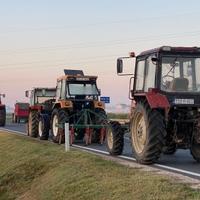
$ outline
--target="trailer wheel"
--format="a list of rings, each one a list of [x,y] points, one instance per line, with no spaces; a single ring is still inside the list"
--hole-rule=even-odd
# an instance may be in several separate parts
[[[193,137],[192,140],[192,142],[190,150],[191,154],[196,161],[199,162],[200,162],[200,143],[198,143],[195,139],[195,137]]]
[[[145,164],[151,164],[155,162],[159,158],[162,151],[162,149],[164,145],[166,133],[166,130],[163,117],[157,110],[150,109],[147,103],[138,103],[134,111],[130,126],[131,134],[132,148],[137,161],[140,163]]]
[[[38,135],[38,112],[36,111],[32,111],[29,113],[28,126],[28,135],[32,137],[37,137]]]
[[[39,118],[38,131],[38,135],[41,141],[42,140],[48,140],[49,134],[50,124],[50,120],[49,116],[45,114],[41,114]]]
[[[52,113],[51,122],[51,137],[53,141],[53,142],[58,143],[64,143],[65,140],[64,135],[64,125],[66,121],[67,123],[68,119],[68,114],[65,110],[61,109],[54,109]]]
[[[6,120],[6,111],[5,107],[1,108],[0,109],[0,126],[5,126]]]
[[[121,155],[123,150],[124,142],[124,134],[122,129],[120,123],[116,121],[111,121],[107,129],[106,138],[106,144],[108,151],[111,155]]]

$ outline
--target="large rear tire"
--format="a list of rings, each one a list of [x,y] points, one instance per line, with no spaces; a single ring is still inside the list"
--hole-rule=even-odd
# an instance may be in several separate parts
[[[64,129],[64,125],[67,121],[68,123],[68,114],[65,110],[61,109],[54,109],[52,113],[51,120],[51,137],[53,141],[53,142],[58,143],[64,143],[65,141]]]
[[[192,137],[192,141],[190,150],[191,154],[196,161],[199,162],[200,162],[200,136],[198,132],[198,135],[196,135]]]
[[[0,108],[0,126],[3,126],[1,127],[5,126],[6,120],[6,111],[5,107],[1,107],[3,108]]]
[[[95,112],[96,114],[94,118],[95,119],[94,124],[99,125],[103,125],[107,124],[107,116],[105,110],[101,109],[95,109]],[[101,128],[98,128],[94,129],[92,136],[92,143],[99,143],[104,142],[105,138],[105,136],[102,140],[101,142],[101,140],[100,131],[101,133]]]
[[[48,140],[49,135],[50,123],[50,119],[49,115],[45,114],[41,114],[39,117],[38,131],[38,135],[41,141],[42,140]]]
[[[130,126],[131,134],[132,148],[137,161],[142,164],[151,164],[155,162],[159,159],[163,147],[165,142],[166,130],[163,117],[157,110],[151,109],[150,108],[147,103],[143,103],[139,102],[137,104],[132,117]]]
[[[38,115],[38,111],[30,111],[29,115],[28,124],[28,135],[32,137],[35,137],[35,139],[38,135],[38,123],[39,125],[38,121],[39,123]]]
[[[106,138],[106,144],[108,152],[112,155],[121,155],[123,150],[124,142],[124,134],[122,129],[120,123],[116,121],[111,121],[107,129]]]

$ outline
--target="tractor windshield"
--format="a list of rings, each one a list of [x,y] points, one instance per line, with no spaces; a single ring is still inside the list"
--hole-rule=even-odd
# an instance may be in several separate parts
[[[96,84],[92,83],[94,84],[90,83],[70,83],[68,84],[69,90],[69,94],[70,96],[85,95],[98,96],[99,94],[99,92],[97,88]]]
[[[163,91],[172,92],[200,92],[200,57],[174,56],[166,56],[162,57],[162,69],[161,84],[161,88]]]

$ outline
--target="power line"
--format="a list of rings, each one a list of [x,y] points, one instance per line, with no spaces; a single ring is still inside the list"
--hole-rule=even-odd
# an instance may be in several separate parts
[[[4,56],[5,54],[16,53],[18,54],[23,53],[31,53],[34,51],[38,52],[36,51],[50,50],[54,51],[59,49],[62,50],[70,49],[85,48],[102,47],[109,46],[114,45],[112,46],[118,45],[122,45],[127,44],[131,42],[139,42],[151,40],[153,39],[156,40],[163,38],[179,38],[190,37],[199,36],[200,32],[200,30],[196,30],[198,31],[185,32],[168,34],[158,35],[152,35],[140,37],[126,39],[127,40],[122,39],[120,40],[116,40],[102,41],[98,43],[89,43],[91,44],[85,43],[81,43],[69,44],[53,46],[44,46],[32,48],[26,48],[14,50],[8,51],[10,50],[4,51],[6,50],[0,51],[1,55],[3,52]]]
[[[13,67],[11,66],[27,65],[31,65],[35,64],[42,65],[45,63],[59,62],[66,63],[73,63],[73,61],[65,60],[56,60],[48,61],[50,60],[46,61],[43,60],[41,61],[28,62],[22,63],[16,63],[2,64],[0,65],[0,69],[5,69],[10,66]],[[81,60],[76,60],[76,63],[89,62],[93,61],[97,61],[100,59],[98,58],[103,58],[99,60],[101,61],[104,60],[109,57],[111,60],[111,57],[115,57],[115,58],[120,55],[115,54],[115,55],[98,56],[86,58]],[[178,38],[183,38],[179,35],[177,35]],[[148,40],[152,42],[153,42],[153,41],[149,39],[151,38],[146,39]],[[143,38],[142,42],[145,42],[146,42]],[[193,35],[187,35],[190,37]],[[173,36],[172,38],[177,38]],[[15,67],[15,69],[17,68],[19,67]],[[198,32],[193,32],[196,33]],[[122,44],[124,44],[123,42]],[[19,68],[21,68],[20,66]]]
[[[198,15],[199,17],[199,13],[192,12],[188,12],[186,13],[178,13],[170,15],[166,15],[149,17],[138,17],[134,19],[115,20],[113,21],[100,22],[85,24],[79,24],[78,26],[73,24],[73,25],[56,26],[44,27],[31,27],[27,28],[27,27],[23,30],[13,30],[15,29],[6,32],[6,34],[11,33],[23,32],[27,32],[34,31],[34,32],[39,31],[56,30],[69,29],[80,29],[84,28],[93,27],[104,25],[119,24],[129,23],[146,21],[159,20],[163,20],[164,18],[169,19],[177,17],[181,17],[188,16],[193,17],[191,16]]]

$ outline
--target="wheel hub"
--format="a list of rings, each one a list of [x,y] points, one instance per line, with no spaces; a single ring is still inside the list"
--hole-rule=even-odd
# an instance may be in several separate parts
[[[111,129],[110,127],[107,133],[107,142],[109,149],[112,149],[113,147],[113,134]]]
[[[41,138],[42,135],[42,123],[43,122],[39,121],[38,128],[38,133]]]
[[[56,115],[54,115],[52,124],[53,126],[53,135],[56,137],[58,134],[58,116]]]
[[[136,153],[141,153],[144,149],[146,141],[147,136],[146,129],[146,125],[144,117],[142,113],[137,113],[137,115],[135,117],[135,123],[133,124],[132,131],[132,142],[134,146],[136,151],[138,152]]]

